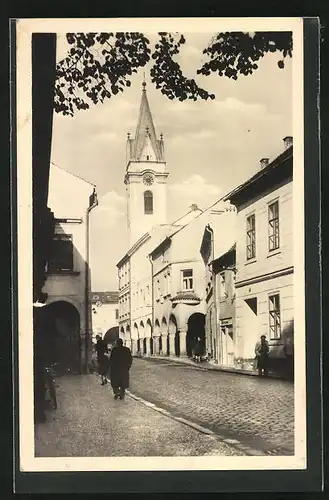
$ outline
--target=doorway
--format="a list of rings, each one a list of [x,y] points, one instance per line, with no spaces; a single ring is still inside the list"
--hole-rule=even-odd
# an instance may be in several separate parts
[[[205,315],[202,313],[194,313],[189,317],[188,324],[188,329],[186,339],[186,349],[188,357],[192,357],[197,343],[197,339],[200,338],[201,349],[204,354],[205,349]]]
[[[80,316],[78,311],[75,306],[65,301],[58,301],[52,303],[47,306],[46,315],[46,334],[48,338],[47,359],[47,363],[57,363],[59,372],[64,373],[70,372],[73,373],[79,373],[81,369],[80,363],[81,359],[80,346]]]

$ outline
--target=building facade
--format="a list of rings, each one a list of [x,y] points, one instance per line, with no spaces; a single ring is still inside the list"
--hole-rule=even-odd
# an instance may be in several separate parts
[[[205,291],[206,313],[205,327],[206,333],[206,348],[209,358],[218,365],[232,366],[235,355],[235,276],[236,270],[235,266],[237,214],[236,208],[229,204],[229,210],[226,214],[205,227],[200,248],[200,252],[205,268]]]
[[[165,239],[151,252],[153,284],[153,316],[155,353],[173,356],[192,356],[199,337],[204,354],[208,354],[208,349],[205,324],[207,307],[206,298],[207,271],[200,253],[200,243],[206,224],[220,225],[221,223],[228,225],[230,220],[236,216],[235,208],[229,204],[220,201],[211,208],[201,212],[196,206],[192,206],[192,211],[188,213],[184,219],[180,221],[183,225]]]
[[[106,291],[102,292],[94,292],[91,294],[92,314],[92,339],[94,343],[96,340],[96,335],[101,335],[102,338],[111,328],[118,327],[119,315],[119,309],[118,305],[119,299],[119,294],[115,291]]]
[[[291,137],[285,137],[284,142],[286,150],[271,162],[266,159],[261,160],[260,169],[253,177],[227,195],[226,199],[237,207],[236,276],[235,286],[236,294],[236,320],[235,365],[245,369],[253,369],[255,355],[254,348],[261,335],[265,334],[270,346],[270,364],[273,369],[292,369],[293,359],[294,310],[293,295],[293,150]]]
[[[48,204],[52,207],[55,218],[55,231],[52,248],[52,252],[47,267],[47,280],[42,291],[47,294],[47,319],[49,334],[49,341],[52,345],[54,360],[66,369],[77,372],[87,372],[91,358],[92,332],[90,289],[89,247],[89,212],[97,203],[97,199],[94,186],[51,163]],[[72,193],[74,193],[75,201],[72,205]]]

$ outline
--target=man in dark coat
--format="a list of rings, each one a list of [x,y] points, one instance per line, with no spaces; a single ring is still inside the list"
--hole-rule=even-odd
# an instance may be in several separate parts
[[[113,389],[114,395],[114,399],[124,399],[125,395],[125,389],[129,387],[129,371],[131,367],[132,363],[132,357],[130,349],[127,347],[123,346],[123,342],[120,338],[117,340],[117,344],[112,350],[110,358],[110,369],[111,385]]]

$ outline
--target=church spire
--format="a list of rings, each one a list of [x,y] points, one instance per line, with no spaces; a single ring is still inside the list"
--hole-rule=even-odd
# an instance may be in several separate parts
[[[129,160],[134,161],[142,161],[147,160],[160,161],[164,161],[163,153],[164,149],[163,148],[162,139],[157,139],[155,128],[148,100],[147,96],[145,74],[142,84],[142,92],[141,99],[138,122],[134,139],[129,139],[131,142],[130,152],[131,152]]]

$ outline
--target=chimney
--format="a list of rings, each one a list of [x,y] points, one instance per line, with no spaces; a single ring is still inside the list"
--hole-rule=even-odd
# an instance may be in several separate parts
[[[286,150],[292,146],[293,144],[293,137],[291,136],[287,136],[283,139],[284,143],[284,149]]]
[[[269,162],[269,158],[262,158],[260,161],[260,168],[263,169],[268,166]]]
[[[193,211],[199,210],[198,209],[198,208],[197,204],[192,204],[190,208],[192,212]]]

